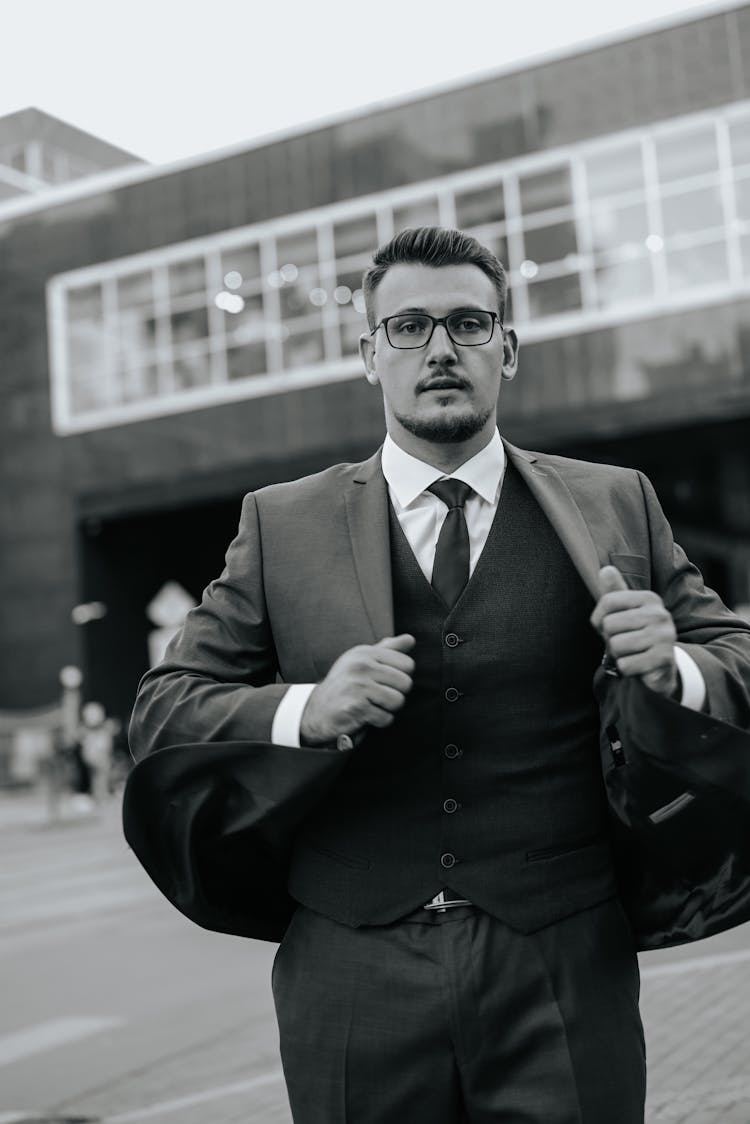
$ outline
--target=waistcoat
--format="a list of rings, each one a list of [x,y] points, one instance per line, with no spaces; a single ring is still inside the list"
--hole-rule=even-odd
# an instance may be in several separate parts
[[[294,849],[288,886],[292,896],[304,905],[348,925],[389,923],[417,908],[445,886],[520,931],[529,932],[614,895],[616,890],[607,830],[607,810],[598,751],[598,712],[590,685],[602,653],[602,644],[589,622],[592,600],[551,525],[512,465],[508,463],[496,517],[470,581],[450,613],[424,577],[392,509],[389,526],[396,634],[408,632],[416,637],[414,685],[391,727],[371,733],[353,752],[337,782],[303,826]]]

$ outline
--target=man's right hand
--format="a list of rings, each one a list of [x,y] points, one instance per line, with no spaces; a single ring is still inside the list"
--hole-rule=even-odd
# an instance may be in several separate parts
[[[300,727],[301,745],[314,746],[330,744],[343,734],[354,736],[366,726],[384,728],[391,724],[411,687],[415,664],[409,653],[415,646],[415,638],[407,633],[394,637],[387,637],[373,645],[359,645],[344,652],[335,662],[324,679],[313,690],[303,712]]]

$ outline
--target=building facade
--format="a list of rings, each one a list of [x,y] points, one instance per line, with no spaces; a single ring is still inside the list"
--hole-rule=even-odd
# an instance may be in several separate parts
[[[5,311],[0,333],[4,372],[0,391],[0,557],[5,595],[0,610],[0,707],[37,707],[56,697],[59,667],[76,662],[85,670],[85,694],[125,720],[138,678],[148,664],[149,604],[165,583],[174,581],[194,598],[219,570],[246,490],[371,453],[384,432],[380,395],[361,378],[356,342],[366,325],[360,283],[372,249],[403,227],[436,223],[464,228],[494,249],[509,268],[511,295],[507,318],[520,336],[520,374],[502,396],[501,432],[520,445],[640,467],[652,478],[681,543],[730,605],[750,603],[750,4],[736,5],[369,112],[177,165],[122,169],[57,189],[42,198],[0,204],[0,293]],[[107,613],[87,619],[73,607],[97,602]]]
[[[70,182],[113,168],[144,163],[139,158],[34,107],[28,108],[0,117],[0,202],[26,196],[37,195],[52,186]]]

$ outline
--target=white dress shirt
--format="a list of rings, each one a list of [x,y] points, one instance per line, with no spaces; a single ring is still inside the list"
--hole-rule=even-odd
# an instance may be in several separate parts
[[[382,469],[387,485],[392,506],[417,561],[428,582],[431,581],[437,542],[447,511],[446,505],[427,488],[447,474],[405,452],[387,434],[382,453]],[[492,438],[482,450],[450,473],[450,478],[466,482],[473,490],[464,507],[469,537],[471,576],[487,540],[498,506],[506,461],[505,450],[496,428]],[[315,684],[292,684],[280,703],[272,722],[271,741],[276,744],[298,747],[302,714]],[[702,674],[693,659],[680,646],[675,646],[675,656],[682,683],[682,705],[699,711],[705,699],[705,685]]]

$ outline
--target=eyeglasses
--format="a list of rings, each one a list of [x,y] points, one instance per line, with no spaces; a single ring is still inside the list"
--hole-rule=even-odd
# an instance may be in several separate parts
[[[472,309],[454,311],[444,318],[437,318],[425,313],[404,313],[384,318],[369,334],[373,335],[382,326],[385,330],[388,343],[395,349],[415,349],[427,346],[437,326],[443,324],[452,343],[462,346],[479,346],[488,343],[493,336],[495,321],[502,328],[502,323],[495,312]]]

